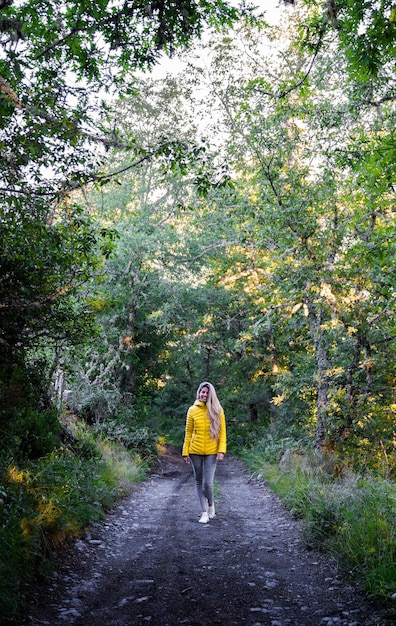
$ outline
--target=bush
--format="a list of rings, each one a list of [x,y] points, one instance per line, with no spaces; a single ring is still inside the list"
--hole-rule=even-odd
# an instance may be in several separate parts
[[[396,593],[396,489],[394,485],[386,481],[360,480],[353,492],[349,491],[344,497],[340,511],[337,532],[331,539],[330,548],[352,567],[354,571],[358,571],[364,578],[366,587],[369,593],[376,596],[389,597]]]
[[[3,471],[0,480],[0,612],[5,623],[5,615],[10,624],[17,620],[23,610],[26,596],[37,577],[46,575],[49,570],[52,554],[67,544],[72,537],[78,536],[85,527],[103,518],[105,511],[109,509],[119,497],[129,492],[133,484],[142,479],[145,467],[123,447],[100,439],[95,440],[92,434],[80,430],[73,442],[77,439],[77,451],[66,448],[55,450],[45,457],[22,465],[13,464]],[[84,456],[79,456],[76,452],[84,451]]]
[[[374,597],[394,601],[396,592],[396,488],[394,484],[384,480],[371,478],[363,479],[350,473],[337,477],[329,471],[323,471],[323,463],[318,461],[317,455],[311,455],[313,466],[304,469],[287,466],[282,469],[279,464],[269,463],[266,454],[261,455],[259,450],[251,450],[244,454],[244,458],[252,470],[265,477],[271,487],[282,499],[294,516],[303,520],[302,534],[306,542],[311,546],[329,551],[336,556],[345,569],[361,580],[369,594]]]
[[[71,427],[71,432],[74,439],[72,447],[73,451],[80,457],[87,460],[94,459],[98,459],[101,457],[100,442],[99,437],[95,437],[94,430],[82,422],[75,422]]]
[[[95,427],[95,432],[111,440],[119,443],[126,447],[126,449],[138,452],[144,459],[150,459],[156,455],[156,445],[157,435],[147,427],[126,423],[121,418],[109,420]]]
[[[18,617],[20,609],[23,604],[24,598],[34,570],[39,574],[44,565],[44,559],[40,560],[36,559],[36,546],[27,544],[23,535],[21,524],[23,519],[28,518],[34,514],[34,510],[22,487],[16,483],[10,483],[3,480],[0,489],[1,493],[0,520],[0,610],[3,617],[8,616],[10,621]]]
[[[3,441],[3,451],[0,462],[3,466],[13,459],[18,462],[26,459],[31,460],[37,459],[50,453],[60,443],[61,427],[56,410],[52,409],[41,410],[33,409],[26,409],[17,413],[10,421],[7,426]]]
[[[256,445],[261,438],[265,436],[266,431],[266,427],[263,426],[249,420],[244,421],[240,421],[229,419],[227,419],[227,432],[228,448],[231,453],[238,454],[244,449],[248,449]]]
[[[249,446],[244,446],[240,451],[241,455],[248,463],[250,467],[254,470],[264,463],[279,463],[285,453],[292,454],[295,452],[305,451],[309,449],[309,441],[306,439],[290,437],[284,437],[278,438],[266,429],[261,435],[261,437],[251,438]]]

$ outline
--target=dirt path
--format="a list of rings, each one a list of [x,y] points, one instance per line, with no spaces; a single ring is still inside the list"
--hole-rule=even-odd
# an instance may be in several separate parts
[[[163,458],[160,471],[149,479],[131,496],[120,503],[106,518],[105,523],[92,529],[84,539],[77,541],[75,549],[61,558],[48,587],[39,592],[23,624],[37,625],[116,626],[149,625],[156,626],[206,626],[210,624],[260,626],[317,626],[364,626],[388,624],[364,600],[361,594],[342,579],[330,559],[304,548],[299,538],[298,524],[291,519],[278,500],[262,483],[252,480],[239,460],[229,456],[218,467],[216,478],[219,488],[216,518],[206,525],[198,524],[199,509],[190,467],[185,466],[171,449]]]

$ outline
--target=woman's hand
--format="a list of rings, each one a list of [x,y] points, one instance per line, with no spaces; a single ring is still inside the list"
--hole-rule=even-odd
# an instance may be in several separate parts
[[[217,453],[217,460],[219,461],[223,461],[225,455],[222,453]]]
[[[187,465],[191,463],[189,456],[185,456],[184,458],[183,456],[185,464]]]

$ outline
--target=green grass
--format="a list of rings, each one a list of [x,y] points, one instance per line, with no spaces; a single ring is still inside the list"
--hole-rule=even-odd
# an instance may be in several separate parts
[[[58,448],[38,460],[4,466],[0,479],[0,612],[4,623],[16,623],[20,617],[31,589],[37,579],[48,575],[53,554],[68,544],[70,540],[79,536],[87,526],[102,519],[106,511],[121,497],[129,493],[137,482],[143,479],[149,464],[147,457],[143,460],[139,454],[101,436],[95,436],[87,429],[77,428],[74,433],[73,446]]]
[[[283,501],[292,514],[303,521],[303,536],[308,545],[331,552],[337,558],[340,565],[363,583],[370,597],[390,604],[391,610],[396,610],[396,487],[394,483],[369,476],[364,479],[349,472],[341,473],[339,465],[325,455],[321,463],[318,454],[307,453],[303,465],[299,460],[297,466],[292,462],[284,468],[257,449],[243,451],[242,456],[251,470],[265,478],[269,486]]]

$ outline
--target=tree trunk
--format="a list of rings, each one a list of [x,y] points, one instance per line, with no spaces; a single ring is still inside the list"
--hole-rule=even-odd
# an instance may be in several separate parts
[[[206,363],[205,374],[205,378],[207,381],[210,377],[211,365],[211,357],[212,347],[210,346],[206,346]]]
[[[323,310],[321,307],[316,311],[310,307],[309,314],[309,320],[310,330],[315,350],[317,370],[316,378],[317,390],[317,418],[315,440],[316,447],[322,448],[325,443],[328,425],[328,404],[329,384],[328,375],[329,367],[328,352],[326,347],[324,333],[322,328],[323,318]]]

